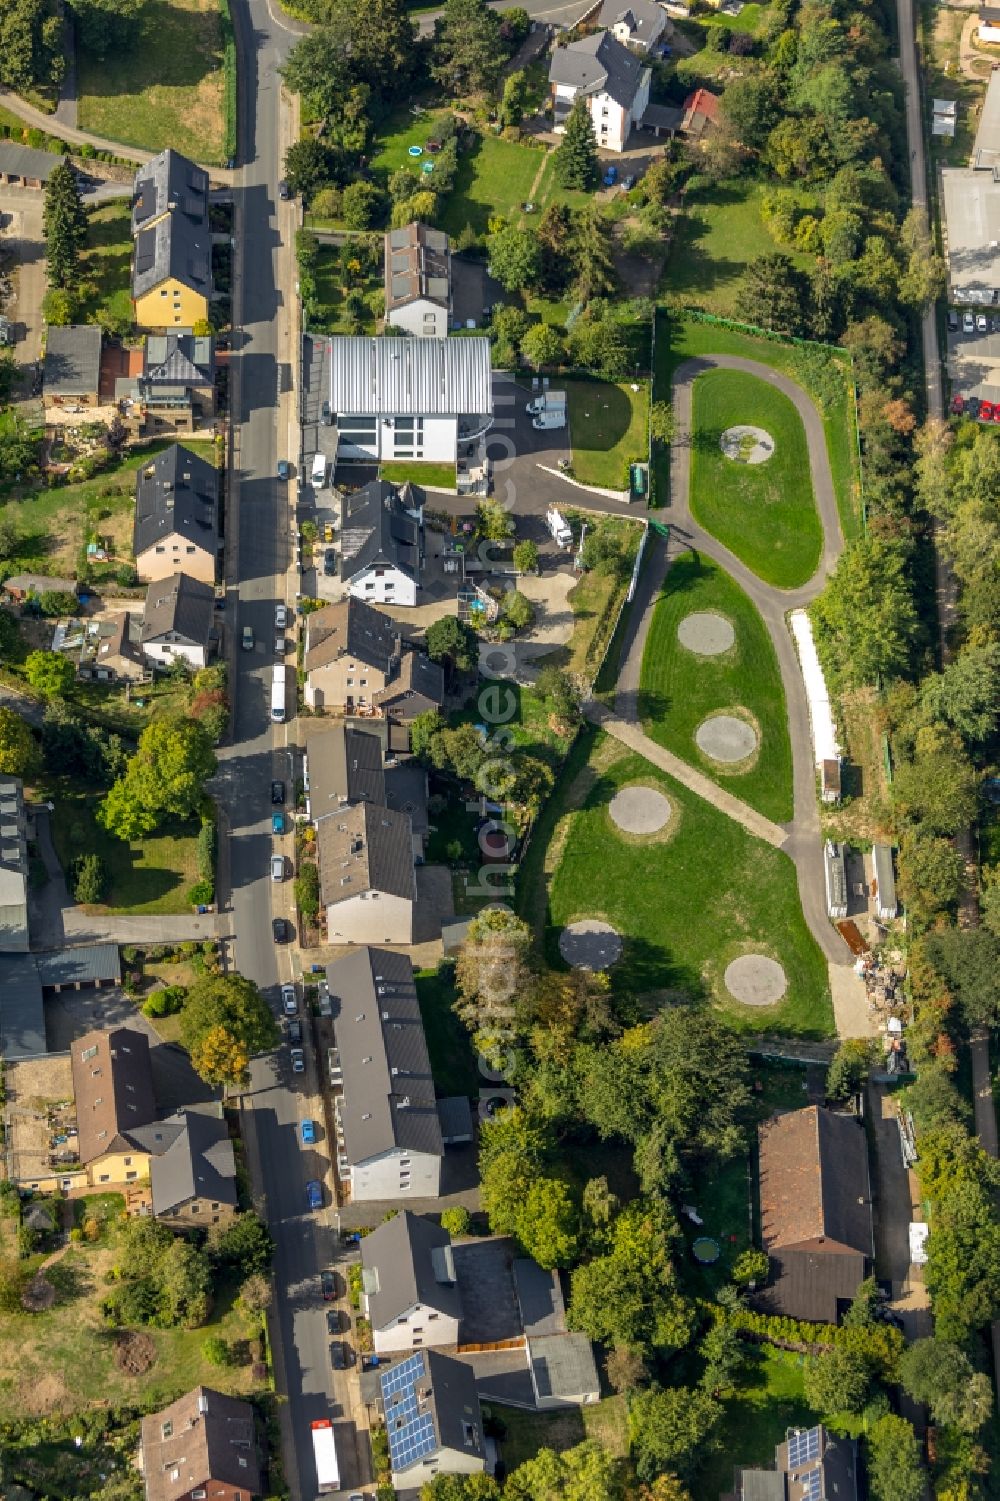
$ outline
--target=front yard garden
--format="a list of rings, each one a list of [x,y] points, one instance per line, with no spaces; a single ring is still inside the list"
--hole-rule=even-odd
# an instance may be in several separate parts
[[[793,817],[792,768],[784,692],[776,656],[767,630],[752,602],[726,573],[709,560],[689,552],[672,562],[653,616],[642,663],[640,713],[645,731],[654,741],[691,763],[777,823]],[[756,764],[740,774],[721,775],[716,764],[699,752],[694,739],[696,729],[707,716],[737,706],[751,713],[760,735]],[[682,646],[677,635],[679,623],[694,612],[711,612],[732,623],[736,637],[731,649],[715,656],[701,656]]]
[[[51,822],[58,857],[65,873],[75,858],[84,854],[99,855],[109,879],[107,902],[89,909],[97,913],[149,915],[187,915],[192,909],[186,893],[199,877],[197,857],[198,823],[171,826],[135,841],[123,841],[109,835],[96,820],[95,813],[101,793],[86,791],[74,784],[62,783],[47,790],[56,807]]]
[[[617,490],[627,489],[629,484],[629,465],[634,462],[645,462],[648,455],[649,390],[647,381],[636,382],[637,390],[627,383],[613,384],[601,381],[567,380],[562,383],[567,393],[569,433],[572,450],[573,476],[583,484]]]

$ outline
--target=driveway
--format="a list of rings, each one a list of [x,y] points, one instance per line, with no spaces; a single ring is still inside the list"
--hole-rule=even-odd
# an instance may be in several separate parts
[[[4,250],[11,252],[14,266],[14,295],[8,311],[15,331],[15,356],[22,369],[40,360],[43,328],[41,310],[46,289],[44,240],[42,224],[43,194],[29,189],[0,186],[0,216],[3,222],[0,244]],[[24,393],[30,391],[30,376]]]

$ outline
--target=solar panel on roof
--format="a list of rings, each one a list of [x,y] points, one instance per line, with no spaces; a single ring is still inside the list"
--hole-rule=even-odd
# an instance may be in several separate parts
[[[822,1475],[818,1466],[810,1471],[803,1479],[804,1483],[804,1494],[803,1501],[822,1501]]]
[[[420,1413],[415,1385],[427,1376],[422,1354],[417,1353],[386,1372],[380,1379],[392,1468],[397,1471],[403,1471],[437,1447],[433,1418],[429,1413]]]
[[[819,1457],[820,1449],[818,1427],[813,1429],[792,1433],[788,1441],[788,1459],[789,1471],[794,1470],[810,1461]]]

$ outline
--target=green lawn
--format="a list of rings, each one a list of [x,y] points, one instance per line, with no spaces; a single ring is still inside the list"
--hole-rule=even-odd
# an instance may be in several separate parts
[[[558,932],[566,923],[588,916],[605,918],[627,939],[623,958],[610,973],[614,984],[637,993],[673,991],[712,997],[737,1027],[747,1031],[825,1037],[834,1033],[825,962],[801,915],[794,866],[786,855],[768,846],[638,756],[632,755],[601,733],[585,729],[568,761],[565,775],[538,822],[518,881],[518,910],[543,934],[547,959],[559,967]],[[606,807],[618,789],[633,782],[662,788],[678,816],[671,836],[665,840],[625,841],[611,820]],[[749,1010],[732,1001],[722,984],[725,967],[734,958],[750,950],[771,954],[783,965],[789,982],[786,996],[774,1007]]]
[[[131,318],[130,265],[133,244],[131,233],[131,206],[127,200],[116,200],[90,210],[88,217],[87,245],[81,257],[81,281],[87,291],[77,315],[77,322],[92,322],[106,302],[121,316]]]
[[[746,1345],[746,1368],[738,1391],[723,1401],[723,1417],[716,1435],[716,1443],[701,1464],[692,1491],[694,1495],[714,1498],[730,1492],[734,1466],[773,1468],[775,1446],[783,1441],[787,1427],[807,1425],[816,1421],[817,1416],[806,1402],[803,1390],[803,1357],[766,1346],[757,1347]]]
[[[380,467],[380,477],[395,484],[401,485],[408,481],[428,489],[455,491],[457,482],[455,465],[444,463],[426,463],[414,460],[383,463]]]
[[[646,732],[659,744],[697,766],[707,775],[776,822],[785,822],[793,816],[791,750],[788,736],[785,698],[777,661],[768,632],[754,605],[732,579],[712,562],[689,552],[672,563],[653,616],[642,663],[640,712]],[[727,776],[697,749],[694,739],[696,728],[708,714],[739,706],[751,712],[760,732],[760,755],[749,771]],[[677,640],[678,622],[694,611],[714,611],[726,617],[735,627],[736,639],[732,649],[718,657],[701,657],[687,650]]]
[[[563,384],[567,393],[573,476],[583,484],[619,490],[628,488],[628,465],[633,462],[645,462],[647,455],[649,386],[644,380],[635,393],[627,383],[615,385],[600,381],[567,380]]]
[[[456,995],[450,966],[440,970],[420,970],[416,976],[417,992],[436,1092],[441,1096],[458,1095],[476,1096],[481,1082],[469,1033],[452,1009]]]
[[[822,416],[842,531],[850,539],[860,531],[860,495],[857,450],[857,433],[849,357],[814,344],[797,345],[754,336],[660,308],[657,314],[654,381],[654,399],[669,401],[673,371],[686,360],[704,354],[733,354],[758,361],[795,379],[814,400]],[[658,466],[658,496],[662,504],[668,504],[669,487],[665,461]]]
[[[374,335],[377,321],[376,316],[366,304],[359,326],[349,320],[346,314],[339,248],[321,244],[318,254],[316,272],[317,300],[321,311],[310,320],[310,326],[313,331],[330,334],[360,333]],[[377,274],[358,277],[353,288],[364,296],[382,287],[381,259]]]
[[[176,825],[139,841],[126,842],[112,837],[97,823],[94,816],[100,793],[82,791],[78,786],[64,782],[50,792],[56,809],[52,824],[57,853],[65,872],[74,858],[84,853],[96,853],[102,860],[111,881],[106,903],[92,910],[100,912],[139,914],[189,914],[192,910],[185,893],[198,878],[196,852],[198,825]]]
[[[661,282],[661,291],[675,304],[695,307],[723,316],[740,318],[739,285],[747,263],[778,248],[761,217],[760,202],[764,187],[741,179],[715,183],[699,179],[697,186],[684,195],[684,212],[679,218]],[[812,257],[784,250],[801,270],[812,266]]]
[[[822,552],[823,534],[813,494],[804,426],[790,399],[763,381],[740,371],[716,370],[701,375],[694,384],[690,507],[697,520],[765,582],[782,589],[804,585],[815,573]],[[726,456],[719,445],[722,434],[730,427],[749,424],[763,428],[774,442],[773,457],[760,464],[741,463]]]
[[[80,127],[110,140],[157,151],[170,146],[197,161],[220,165],[223,159],[223,47],[218,0],[147,0],[137,24],[139,34],[129,48],[112,48],[103,60],[80,49],[78,71]]]
[[[595,1439],[614,1456],[623,1457],[627,1452],[627,1427],[626,1398],[614,1395],[588,1407],[561,1411],[535,1412],[512,1408],[491,1402],[487,1404],[489,1412],[504,1425],[505,1435],[501,1442],[502,1455],[508,1473],[544,1448],[562,1452],[589,1438]]]

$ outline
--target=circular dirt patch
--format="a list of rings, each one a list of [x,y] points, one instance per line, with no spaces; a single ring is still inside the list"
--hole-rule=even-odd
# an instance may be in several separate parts
[[[734,764],[747,760],[757,748],[758,738],[754,727],[743,719],[731,714],[718,714],[705,719],[695,732],[695,740],[699,749],[712,760],[725,764]]]
[[[144,1333],[122,1333],[117,1338],[115,1344],[115,1360],[120,1369],[131,1375],[139,1376],[145,1374],[156,1361],[156,1347],[150,1336]]]
[[[614,823],[624,832],[635,835],[654,834],[669,822],[672,812],[672,807],[668,799],[660,792],[645,786],[635,785],[622,788],[612,799],[609,805],[609,814]]]
[[[677,634],[679,643],[692,653],[702,656],[713,656],[720,655],[731,649],[735,641],[735,630],[731,622],[723,615],[707,611],[690,613],[678,623]]]
[[[563,958],[572,966],[594,971],[606,970],[620,958],[623,945],[621,937],[609,923],[595,919],[588,919],[569,924],[559,937],[559,947]]]
[[[732,961],[725,970],[724,981],[727,990],[737,1001],[750,1006],[769,1006],[781,1000],[787,989],[787,980],[783,967],[776,961],[761,954],[746,954]]]
[[[26,1311],[36,1313],[50,1309],[54,1305],[56,1297],[55,1287],[41,1274],[36,1274],[24,1289],[21,1296],[21,1302]]]
[[[767,430],[751,425],[738,425],[729,428],[723,432],[720,438],[720,446],[725,456],[735,462],[756,465],[768,461],[774,454],[774,442]]]

